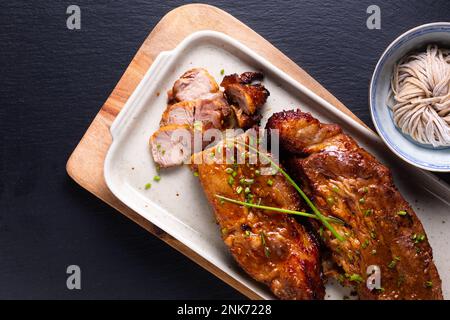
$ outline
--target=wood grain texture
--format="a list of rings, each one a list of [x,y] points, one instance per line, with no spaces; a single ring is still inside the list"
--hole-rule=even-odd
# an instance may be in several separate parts
[[[68,160],[66,168],[68,173],[78,184],[104,201],[147,230],[250,298],[259,299],[258,295],[239,283],[185,246],[128,208],[122,203],[110,192],[105,183],[103,173],[103,164],[106,153],[111,143],[109,127],[156,57],[160,52],[173,49],[182,40],[191,33],[201,30],[213,30],[225,33],[240,41],[268,60],[276,66],[350,116],[362,123],[353,113],[303,70],[267,41],[241,22],[225,12],[215,7],[201,4],[192,4],[177,8],[167,14],[156,26],[142,45],[113,91],[96,116],[80,142]]]

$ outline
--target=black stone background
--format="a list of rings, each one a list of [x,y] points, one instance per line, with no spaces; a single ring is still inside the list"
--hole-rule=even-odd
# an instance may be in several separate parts
[[[74,183],[65,173],[65,163],[95,115],[110,93],[144,39],[165,13],[186,2],[137,0],[123,1],[46,1],[0,1],[0,298],[152,298],[165,299],[199,298],[214,299],[243,298],[239,293],[121,215]],[[383,1],[377,0],[267,1],[255,0],[237,1],[225,0],[209,2],[232,14],[266,38],[320,82],[366,123],[372,127],[367,101],[369,80],[379,56],[390,42],[401,33],[420,24],[436,21],[448,21],[450,17],[450,1]],[[82,291],[66,290],[66,266],[77,263],[82,269]],[[66,28],[66,8],[71,4],[80,5],[82,13],[82,30],[72,32]],[[372,4],[380,5],[382,13],[382,30],[367,30],[366,25],[366,8]],[[440,175],[448,181],[450,176]]]

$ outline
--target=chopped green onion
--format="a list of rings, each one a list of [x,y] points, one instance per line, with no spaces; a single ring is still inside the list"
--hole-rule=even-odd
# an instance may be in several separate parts
[[[405,281],[405,277],[404,275],[400,275],[397,281],[397,286],[400,287]]]
[[[146,190],[150,189],[152,185],[150,184],[152,183],[147,183],[145,186],[145,190]]]
[[[224,235],[228,233],[228,229],[226,228],[222,228],[221,231],[223,235],[224,233]]]
[[[251,191],[249,187],[246,187],[244,191],[245,194],[249,194]]]
[[[362,277],[358,274],[353,274],[348,277],[350,281],[357,282],[359,283],[364,281]]]
[[[157,182],[159,182],[161,179],[161,177],[157,175],[155,176],[154,176],[153,180]]]
[[[231,175],[228,179],[228,183],[231,187],[233,185],[235,180],[234,179]]]
[[[425,240],[425,235],[423,234],[413,234],[411,237],[411,238],[416,244]]]
[[[255,170],[255,175],[258,176],[260,175],[260,170]]]
[[[245,236],[248,237],[251,235],[251,232],[248,230],[245,231]]]
[[[368,209],[364,211],[364,216],[368,217],[368,216],[372,215],[373,211],[373,209]]]
[[[261,241],[263,246],[264,246],[266,245],[265,236],[264,232],[262,231],[261,230],[260,235]]]
[[[332,186],[332,191],[336,193],[338,193],[339,192],[339,188],[335,185]]]
[[[221,75],[224,75],[224,71],[225,73],[224,69],[221,69],[220,72]]]
[[[326,200],[329,206],[333,206],[335,202],[335,199],[332,197],[327,197]]]
[[[407,212],[403,210],[400,211],[399,212],[398,210],[397,215],[402,216],[408,215],[407,214]]]
[[[269,186],[273,186],[273,180],[272,179],[268,179],[267,181],[267,185]]]
[[[270,249],[266,246],[266,242],[265,235],[263,231],[261,231],[260,234],[262,244],[264,248],[264,252],[266,257],[269,258],[270,254]]]
[[[397,261],[396,260],[392,260],[388,265],[388,268],[393,269],[396,265]]]
[[[367,238],[362,244],[361,246],[363,249],[367,248],[369,244],[369,240]]]
[[[232,170],[234,169],[229,167],[225,169],[225,172],[228,174],[232,174],[234,170]]]
[[[428,288],[432,288],[433,286],[433,282],[432,281],[428,281],[425,283],[425,287]]]
[[[362,204],[366,203],[365,202],[365,200],[366,199],[363,198],[359,199],[359,203]]]
[[[232,177],[236,177],[237,176],[237,172],[235,171],[232,172]]]
[[[243,181],[244,183],[242,184],[245,184],[250,185],[254,183],[254,179],[244,179]]]
[[[196,177],[200,176],[198,175],[200,174],[196,171],[192,174]]]
[[[241,193],[243,189],[242,186],[238,186],[236,189],[237,194],[240,194]]]

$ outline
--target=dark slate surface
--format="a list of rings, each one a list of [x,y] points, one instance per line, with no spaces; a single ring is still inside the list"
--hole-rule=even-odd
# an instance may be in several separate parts
[[[165,13],[183,3],[179,1],[132,0],[128,1],[3,1],[0,5],[0,268],[0,298],[212,298],[216,299],[243,298],[240,294],[79,187],[67,177],[65,170],[66,160],[102,104],[110,93],[146,36]],[[229,12],[265,37],[307,71],[347,105],[359,117],[372,127],[367,105],[368,83],[376,61],[384,49],[396,36],[410,28],[423,23],[448,20],[450,15],[449,1],[330,1],[224,1],[212,3]],[[82,267],[82,291],[67,291],[65,269],[72,263]],[[82,12],[82,30],[74,33],[66,28],[66,7],[71,4],[80,5]],[[371,4],[380,5],[382,12],[382,30],[366,29],[366,8]]]

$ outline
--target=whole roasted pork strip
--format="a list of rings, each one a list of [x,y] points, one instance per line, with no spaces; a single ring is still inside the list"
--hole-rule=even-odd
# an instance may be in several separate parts
[[[404,199],[395,186],[389,170],[370,154],[359,146],[352,138],[342,132],[338,125],[321,123],[310,115],[297,110],[276,113],[268,121],[267,128],[279,130],[281,148],[286,152],[285,156],[287,169],[303,187],[308,195],[325,215],[332,215],[343,220],[346,225],[336,225],[337,231],[345,237],[345,241],[340,241],[333,237],[328,230],[323,230],[319,224],[313,223],[326,246],[331,252],[333,262],[338,266],[341,273],[336,277],[345,284],[354,284],[361,299],[442,299],[441,281],[433,261],[432,251],[422,224],[411,207]],[[381,271],[381,288],[370,290],[366,284],[366,271],[368,266],[378,266]]]
[[[211,155],[225,154],[223,144],[216,147],[208,149],[193,156],[193,163],[204,163],[192,165],[193,170],[197,173],[205,193],[214,210],[215,216],[220,227],[223,240],[240,266],[252,277],[258,281],[268,285],[274,294],[281,299],[324,299],[324,288],[321,276],[319,250],[316,240],[304,226],[296,221],[293,217],[286,214],[252,208],[224,201],[215,196],[218,195],[245,202],[257,203],[263,205],[292,210],[301,210],[298,194],[280,173],[273,175],[261,175],[261,165],[239,164],[220,164],[217,157],[211,160]]]

